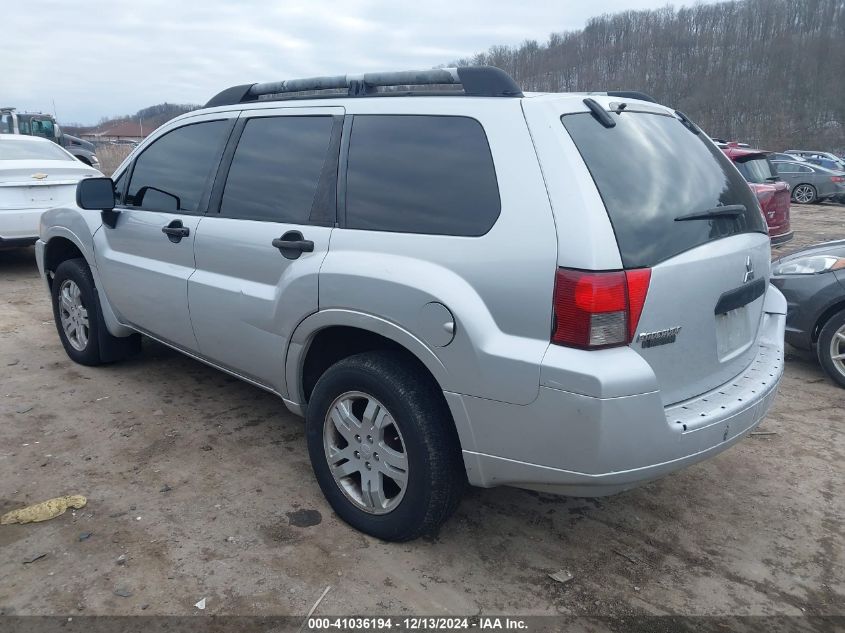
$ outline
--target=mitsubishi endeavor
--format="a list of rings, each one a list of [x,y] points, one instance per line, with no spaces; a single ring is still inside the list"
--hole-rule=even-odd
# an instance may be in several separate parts
[[[43,214],[36,258],[51,295],[59,337],[70,359],[89,366],[112,362],[138,351],[142,334],[279,396],[290,411],[305,417],[307,444],[317,481],[336,514],[358,529],[385,540],[409,540],[438,528],[458,505],[464,486],[514,486],[578,496],[614,494],[715,455],[750,433],[770,408],[783,370],[785,299],[769,282],[770,242],[757,199],[733,164],[691,120],[640,93],[526,94],[499,68],[473,67],[291,80],[229,87],[198,110],[169,121],[135,149],[110,179],[86,179],[78,186],[76,204]]]

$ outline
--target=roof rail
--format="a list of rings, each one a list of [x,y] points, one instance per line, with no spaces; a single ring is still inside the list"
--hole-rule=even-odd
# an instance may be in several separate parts
[[[498,97],[523,97],[521,89],[509,75],[499,68],[488,66],[470,66],[417,71],[376,72],[359,75],[327,76],[234,86],[220,92],[207,102],[205,107],[211,107],[258,101],[260,97],[273,96],[273,100],[308,98],[380,96],[417,96],[451,94],[463,96]],[[405,90],[383,91],[378,88],[407,86],[412,87],[454,85],[456,89],[443,92],[428,90]],[[334,91],[330,93],[318,94],[321,91]]]

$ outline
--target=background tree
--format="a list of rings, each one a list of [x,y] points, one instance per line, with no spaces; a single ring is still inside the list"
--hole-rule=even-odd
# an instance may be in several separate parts
[[[770,149],[795,148],[845,151],[845,0],[742,0],[675,9],[671,7],[603,15],[589,20],[584,29],[552,34],[544,44],[529,40],[517,47],[496,46],[471,58],[459,60],[457,65],[490,64],[508,71],[526,91],[602,91],[614,89],[635,89],[647,92],[663,103],[685,112],[713,136],[739,140]]]

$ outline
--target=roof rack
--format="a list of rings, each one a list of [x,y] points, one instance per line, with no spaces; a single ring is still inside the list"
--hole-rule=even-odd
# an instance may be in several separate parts
[[[211,107],[258,101],[262,97],[270,97],[274,100],[309,98],[381,96],[413,96],[450,95],[492,97],[522,97],[523,93],[514,80],[501,69],[490,66],[469,66],[456,68],[449,68],[415,71],[378,72],[355,75],[327,76],[234,86],[220,92],[207,102],[205,107]],[[420,86],[457,86],[452,90],[441,91],[412,89]],[[408,86],[410,90],[384,90],[384,88],[397,88]]]

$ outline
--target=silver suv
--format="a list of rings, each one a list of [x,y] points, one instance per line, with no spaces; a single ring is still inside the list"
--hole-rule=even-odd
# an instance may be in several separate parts
[[[309,453],[318,483],[337,515],[358,529],[386,540],[408,540],[438,528],[456,507],[466,483],[486,487],[507,485],[588,497],[616,493],[714,455],[744,437],[767,414],[782,373],[786,300],[768,283],[770,252],[767,230],[755,197],[729,160],[687,117],[633,93],[524,95],[509,76],[491,67],[309,79],[233,87],[157,130],[107,179],[88,179],[77,190],[77,206],[44,213],[36,257],[53,299],[59,337],[72,360],[94,366],[138,351],[141,333],[280,396],[289,410],[305,417]]]

